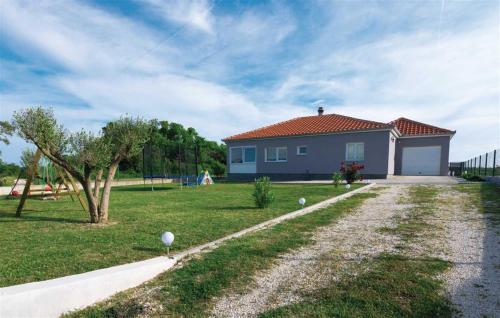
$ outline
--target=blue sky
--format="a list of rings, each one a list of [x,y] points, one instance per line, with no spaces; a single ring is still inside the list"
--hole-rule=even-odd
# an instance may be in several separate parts
[[[33,104],[53,107],[59,119],[71,130],[88,129],[96,131],[107,121],[115,119],[124,113],[178,122],[196,128],[202,135],[214,140],[292,117],[314,114],[318,105],[324,106],[327,112],[386,122],[402,116],[455,130],[458,134],[452,139],[451,160],[461,160],[500,146],[500,21],[498,1],[205,1],[144,0],[84,1],[63,0],[44,1],[0,0],[0,120],[10,119],[13,111]],[[10,146],[0,145],[3,160],[17,162],[22,149],[28,146],[15,137]]]

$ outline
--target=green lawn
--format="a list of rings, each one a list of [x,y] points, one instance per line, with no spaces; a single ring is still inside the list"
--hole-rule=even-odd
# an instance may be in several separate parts
[[[357,194],[346,200],[340,201],[324,209],[283,222],[273,227],[232,240],[213,250],[189,261],[185,266],[176,270],[168,271],[139,287],[122,292],[115,295],[106,301],[66,315],[70,317],[100,318],[115,317],[208,317],[212,298],[219,296],[231,288],[237,289],[246,286],[252,282],[254,273],[267,269],[273,265],[279,255],[292,249],[296,249],[311,242],[311,237],[314,230],[321,226],[327,225],[344,215],[352,211],[367,199],[378,195],[373,192]],[[306,314],[301,317],[310,316]]]
[[[21,218],[13,217],[18,200],[0,200],[0,287],[64,276],[149,258],[166,253],[159,238],[162,232],[168,230],[176,235],[173,250],[177,251],[215,239],[299,208],[297,201],[302,196],[306,198],[309,205],[346,192],[344,187],[335,188],[331,185],[274,185],[276,200],[272,207],[263,210],[255,209],[251,195],[253,188],[253,184],[217,184],[209,187],[189,188],[182,190],[176,185],[155,186],[156,192],[140,186],[117,187],[112,190],[110,209],[110,225],[100,226],[87,224],[88,215],[83,212],[79,204],[67,198],[57,201],[29,200]],[[355,189],[361,185],[355,185],[350,189]]]

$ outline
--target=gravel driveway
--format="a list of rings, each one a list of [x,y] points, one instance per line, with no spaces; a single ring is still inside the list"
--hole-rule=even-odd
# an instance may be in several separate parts
[[[440,215],[444,228],[445,254],[443,258],[453,263],[454,267],[442,277],[445,281],[446,290],[452,302],[459,311],[455,316],[462,317],[500,317],[500,225],[494,219],[492,215],[478,211],[477,207],[471,205],[467,194],[461,193],[448,187],[446,191],[441,194]]]
[[[401,253],[394,247],[401,244],[399,236],[378,229],[385,227],[394,227],[411,205],[400,203],[405,201],[400,199],[406,196],[411,185],[401,185],[378,187],[380,195],[366,201],[354,212],[328,226],[320,228],[314,235],[314,239],[311,245],[281,256],[272,268],[257,274],[252,285],[243,291],[231,291],[222,297],[214,300],[212,316],[219,317],[254,317],[265,311],[302,300],[304,293],[319,288],[342,278],[344,272],[355,273],[361,269],[359,265],[363,259],[374,257],[383,252]],[[435,210],[428,218],[428,222],[438,225],[429,229],[433,233],[420,233],[410,245],[409,256],[434,256],[452,262],[452,267],[440,277],[444,283],[445,292],[457,310],[456,317],[500,317],[500,224],[491,217],[478,211],[477,207],[471,204],[467,194],[456,190],[452,185],[433,185],[440,190]]]
[[[405,195],[408,186],[395,185],[381,190],[378,196],[367,200],[354,212],[329,226],[323,227],[315,233],[313,244],[282,256],[273,268],[258,274],[253,285],[247,290],[242,293],[230,293],[215,301],[212,315],[218,317],[254,317],[266,310],[301,300],[302,292],[317,288],[341,277],[343,272],[352,271],[357,263],[368,257],[373,257],[383,252],[395,252],[394,247],[399,243],[399,237],[381,233],[376,229],[393,225],[394,216],[402,211],[406,207],[399,203],[398,198]],[[326,261],[329,266],[324,266]]]

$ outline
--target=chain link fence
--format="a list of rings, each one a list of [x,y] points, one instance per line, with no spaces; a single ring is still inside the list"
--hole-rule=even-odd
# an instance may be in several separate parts
[[[476,157],[474,157],[462,162],[458,162],[450,163],[450,170],[454,175],[459,176],[465,173],[469,175],[482,176],[500,176],[500,158],[498,157],[500,154],[500,149],[497,149],[490,152],[482,154]]]

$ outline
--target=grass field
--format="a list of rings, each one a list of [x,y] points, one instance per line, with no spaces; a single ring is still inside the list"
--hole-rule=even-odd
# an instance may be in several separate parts
[[[335,188],[331,185],[274,185],[276,201],[270,208],[262,210],[255,208],[251,195],[253,188],[253,184],[217,184],[211,187],[187,188],[181,190],[175,185],[155,186],[156,192],[141,186],[116,187],[112,190],[110,209],[110,225],[100,226],[87,223],[88,215],[82,211],[80,205],[67,198],[57,201],[29,200],[21,218],[13,217],[18,200],[0,200],[0,287],[64,276],[144,259],[164,254],[165,250],[160,241],[160,234],[167,229],[176,235],[173,250],[178,251],[219,238],[223,236],[299,208],[297,201],[302,196],[306,198],[309,205],[346,192],[344,187]],[[351,190],[360,186],[356,184]]]
[[[108,317],[205,317],[209,316],[210,301],[215,297],[219,296],[230,288],[237,288],[248,285],[252,280],[252,276],[257,272],[268,268],[274,264],[277,256],[291,249],[295,249],[310,243],[312,232],[320,226],[328,225],[333,221],[350,212],[368,198],[376,196],[374,192],[357,194],[346,200],[340,201],[326,208],[279,224],[273,227],[229,241],[218,248],[191,260],[183,267],[176,270],[166,272],[139,287],[117,294],[106,301],[76,312],[70,313],[67,317],[103,318]],[[308,317],[312,313],[306,313],[301,317]]]

